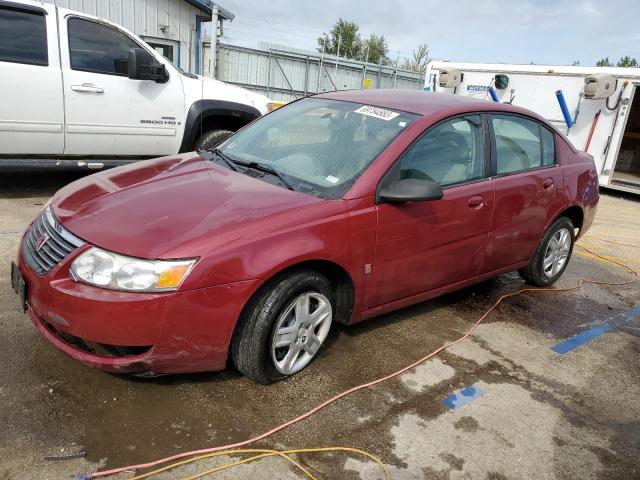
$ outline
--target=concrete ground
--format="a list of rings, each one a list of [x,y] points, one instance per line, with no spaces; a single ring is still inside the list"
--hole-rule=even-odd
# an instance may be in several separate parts
[[[253,446],[264,448],[305,448],[337,446],[360,448],[382,459],[393,479],[640,479],[640,317],[630,318],[629,310],[640,304],[640,282],[622,286],[586,284],[580,290],[558,293],[527,293],[504,302],[467,340],[396,379],[345,398],[307,419]],[[277,385],[259,386],[231,371],[143,380],[106,374],[83,366],[59,352],[41,338],[21,310],[9,282],[9,263],[16,253],[20,234],[54,191],[75,177],[70,174],[0,175],[0,475],[0,479],[64,479],[85,472],[156,459],[177,452],[243,440],[274,427],[345,389],[396,370],[460,335],[500,296],[524,286],[515,273],[354,326],[335,328],[323,353],[305,372]],[[640,269],[640,249],[608,243],[604,240],[640,245],[640,200],[603,194],[595,226],[581,244],[595,252]],[[317,478],[368,479],[384,478],[374,462],[350,453],[304,454],[293,456]],[[628,272],[578,248],[557,287],[571,287],[582,277],[620,282],[630,277]],[[282,459],[269,458],[224,471],[214,478],[305,478]],[[562,356],[550,349],[560,341],[607,321],[617,327]],[[233,455],[200,462],[154,477],[160,479],[181,478],[243,456]],[[472,384],[483,394],[454,410],[442,401]],[[45,460],[45,456],[74,453],[83,448],[87,456],[71,460]]]

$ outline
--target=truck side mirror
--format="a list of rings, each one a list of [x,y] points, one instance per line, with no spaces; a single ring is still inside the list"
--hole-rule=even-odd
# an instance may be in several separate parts
[[[148,52],[141,48],[131,48],[128,53],[128,63],[127,74],[130,79],[145,80],[152,80],[162,84],[167,81],[169,77],[164,64],[155,61],[154,57]]]

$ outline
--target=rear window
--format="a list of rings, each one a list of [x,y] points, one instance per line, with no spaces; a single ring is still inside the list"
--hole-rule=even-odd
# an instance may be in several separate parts
[[[495,139],[496,146],[497,174],[515,173],[541,167],[542,158],[542,149],[539,123],[535,121],[516,116],[494,114],[491,118]]]
[[[541,126],[540,128],[541,132],[542,144],[542,156],[543,154],[542,162],[543,166],[550,166],[556,164],[555,145],[555,135],[551,131],[546,128]]]
[[[5,7],[0,7],[0,61],[44,66],[48,65],[48,57],[45,18],[44,13]]]

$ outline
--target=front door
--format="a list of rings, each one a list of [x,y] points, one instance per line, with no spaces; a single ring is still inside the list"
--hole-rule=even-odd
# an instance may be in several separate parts
[[[373,269],[373,293],[370,308],[465,280],[479,274],[483,267],[493,207],[494,184],[487,176],[486,126],[481,115],[467,115],[446,120],[431,128],[398,159],[399,177],[435,180],[443,186],[445,196],[440,200],[378,205],[378,231]]]
[[[168,66],[169,78],[164,84],[148,80],[134,80],[127,77],[128,52],[132,48],[142,48],[140,44],[125,32],[103,23],[80,17],[70,16],[61,19],[61,38],[68,38],[68,42],[62,43],[65,103],[66,113],[65,154],[150,156],[177,153],[182,136],[184,111],[184,98],[180,73]]]

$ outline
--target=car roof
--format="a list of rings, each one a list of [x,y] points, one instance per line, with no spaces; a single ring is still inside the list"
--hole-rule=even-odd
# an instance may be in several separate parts
[[[429,115],[446,113],[451,114],[473,111],[502,111],[525,114],[543,121],[542,117],[528,110],[510,105],[468,96],[437,92],[429,92],[421,90],[387,89],[364,89],[362,90],[345,90],[328,92],[317,95],[313,98],[324,98],[354,102],[385,108],[393,109],[423,115]]]

